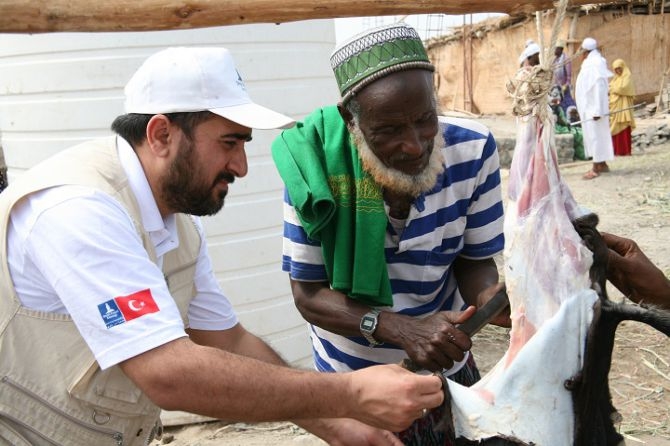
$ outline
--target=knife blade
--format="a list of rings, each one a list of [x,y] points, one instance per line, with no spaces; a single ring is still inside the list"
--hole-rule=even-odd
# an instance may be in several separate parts
[[[474,315],[466,321],[461,324],[457,325],[457,328],[466,334],[471,337],[478,332],[492,320],[509,306],[509,300],[505,288],[501,288],[488,302],[478,309]]]

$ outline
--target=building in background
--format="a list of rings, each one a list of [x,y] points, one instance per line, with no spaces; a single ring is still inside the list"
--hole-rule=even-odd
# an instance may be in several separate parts
[[[538,19],[533,13],[523,16],[493,18],[458,30],[453,34],[431,39],[428,43],[428,55],[436,67],[435,81],[438,91],[438,98],[444,112],[465,112],[488,115],[511,114],[511,101],[505,86],[507,80],[512,78],[519,68],[517,58],[529,38],[549,46],[555,18],[554,10],[549,10],[541,15],[542,40],[538,35]],[[565,52],[572,59],[572,79],[575,79],[581,64],[581,58],[577,53],[583,39],[589,36],[596,39],[606,60],[624,59],[630,67],[636,80],[636,103],[655,103],[664,74],[670,67],[670,47],[667,36],[670,36],[670,15],[659,8],[654,10],[651,1],[642,14],[635,8],[628,9],[627,5],[601,5],[596,8],[576,7],[568,9],[557,37],[567,41]]]

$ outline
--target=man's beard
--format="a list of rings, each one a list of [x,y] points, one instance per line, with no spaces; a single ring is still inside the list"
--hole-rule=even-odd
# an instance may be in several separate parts
[[[416,197],[432,189],[435,185],[438,177],[444,170],[444,159],[441,150],[444,146],[444,140],[440,130],[434,138],[432,151],[430,155],[428,164],[423,171],[415,175],[408,174],[387,166],[377,157],[369,146],[360,128],[356,124],[350,130],[353,141],[357,148],[363,167],[382,188]]]
[[[196,154],[194,150],[194,143],[189,139],[184,137],[179,146],[178,153],[163,178],[161,191],[163,201],[172,211],[199,216],[212,215],[216,214],[223,206],[227,190],[223,190],[216,195],[212,194],[214,187],[219,181],[224,180],[232,184],[235,179],[234,175],[225,172],[218,175],[213,183],[206,185],[204,181],[205,175],[201,175],[197,165]]]

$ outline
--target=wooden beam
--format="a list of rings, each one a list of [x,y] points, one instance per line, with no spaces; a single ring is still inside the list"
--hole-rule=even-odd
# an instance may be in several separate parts
[[[123,0],[101,1],[79,0],[0,0],[0,32],[9,33],[144,31],[153,30],[183,29],[254,23],[278,23],[314,19],[346,17],[438,13],[457,14],[496,12],[516,15],[554,8],[551,0],[376,0],[147,0]],[[592,3],[594,0],[571,0],[571,6]]]

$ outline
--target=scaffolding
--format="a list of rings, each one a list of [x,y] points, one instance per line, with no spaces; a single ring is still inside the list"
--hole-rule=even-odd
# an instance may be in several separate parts
[[[415,28],[424,41],[447,34],[451,32],[453,27],[459,25],[454,25],[453,16],[449,16],[445,14],[424,14],[409,16],[405,15],[385,16],[375,16],[363,17],[361,23],[363,29],[367,29],[399,22],[404,21]]]

